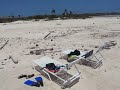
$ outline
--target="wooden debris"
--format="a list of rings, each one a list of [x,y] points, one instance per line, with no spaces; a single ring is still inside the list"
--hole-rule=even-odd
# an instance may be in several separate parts
[[[53,49],[54,48],[50,48],[48,49],[42,49],[30,51],[31,56],[32,55],[35,54],[36,55],[40,55],[42,52],[50,50],[48,51],[52,51]]]
[[[5,65],[5,63],[3,62],[1,62],[1,65]]]
[[[39,55],[45,50],[41,49],[40,50],[36,50],[30,51],[30,54],[33,55],[34,54]]]
[[[4,48],[5,46],[5,44],[6,46],[9,40],[7,40],[4,45],[0,48],[0,50]]]
[[[47,34],[44,38],[45,40],[51,33],[51,32]]]
[[[118,44],[114,41],[111,41],[109,42],[110,46],[114,46]]]
[[[59,51],[51,51],[45,53],[50,53],[61,52],[61,50],[57,50]]]
[[[14,57],[10,56],[9,55],[9,59],[11,59],[16,65],[18,62],[18,61],[12,58]]]
[[[109,48],[118,44],[114,41],[108,41],[110,42],[105,42],[103,48],[106,49],[111,49]]]
[[[4,67],[0,67],[0,69],[4,69]]]
[[[50,50],[51,52],[53,49],[54,48],[50,48],[48,49],[44,49],[44,51]]]

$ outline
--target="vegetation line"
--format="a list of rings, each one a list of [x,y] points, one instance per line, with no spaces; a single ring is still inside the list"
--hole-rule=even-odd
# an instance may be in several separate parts
[[[78,14],[71,12],[73,11],[68,11],[66,8],[61,15],[57,15],[55,10],[54,9],[50,12],[52,13],[48,15],[47,14],[41,15],[36,15],[32,16],[24,17],[20,15],[16,16],[1,17],[0,18],[0,23],[4,23],[11,22],[19,20],[30,20],[35,19],[35,21],[38,21],[39,19],[52,20],[63,19],[61,20],[68,19],[82,19],[91,18],[92,16],[96,16],[111,15],[120,15],[120,13],[116,12],[106,13],[90,13]]]

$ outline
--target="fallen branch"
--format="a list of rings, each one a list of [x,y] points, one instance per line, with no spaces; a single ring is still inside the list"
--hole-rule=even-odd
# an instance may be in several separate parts
[[[5,43],[5,44],[3,44],[3,45],[0,49],[0,50],[4,48],[5,46],[6,45],[7,45],[7,44],[9,40],[8,39]]]
[[[34,54],[39,55],[45,50],[41,49],[40,50],[36,50],[30,51],[30,54],[33,55]]]
[[[45,52],[46,53],[50,53],[61,52],[61,50],[57,51],[53,51]]]
[[[4,67],[0,67],[0,69],[4,69]]]
[[[44,51],[50,50],[51,52],[53,49],[54,48],[50,48],[48,49],[44,49]]]
[[[30,51],[30,54],[33,55],[34,54],[39,55],[43,52],[48,50],[52,51],[53,49],[54,48],[51,48],[47,49],[42,49]]]
[[[51,32],[47,34],[44,38],[45,40],[51,33]]]
[[[16,64],[19,62],[15,60],[14,60],[12,56],[9,56],[9,60],[10,59]]]

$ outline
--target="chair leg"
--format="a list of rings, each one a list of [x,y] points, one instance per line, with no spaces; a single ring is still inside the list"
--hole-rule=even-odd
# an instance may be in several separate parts
[[[82,62],[80,60],[79,64],[82,65]]]

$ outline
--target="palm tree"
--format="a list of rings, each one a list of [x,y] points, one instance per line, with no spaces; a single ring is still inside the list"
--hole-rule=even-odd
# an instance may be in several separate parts
[[[21,18],[21,15],[18,15],[18,18]]]
[[[66,8],[64,11],[65,16],[66,15],[68,15],[68,12]]]
[[[67,9],[65,9],[62,15],[65,17],[68,16],[68,13]]]
[[[51,16],[50,14],[49,19],[53,19],[56,18],[56,14],[54,8],[51,12]]]
[[[71,17],[73,14],[71,10],[69,13],[69,17]]]
[[[51,12],[51,15],[56,15],[55,12],[54,8]]]
[[[73,14],[71,10],[69,13],[71,16]]]

